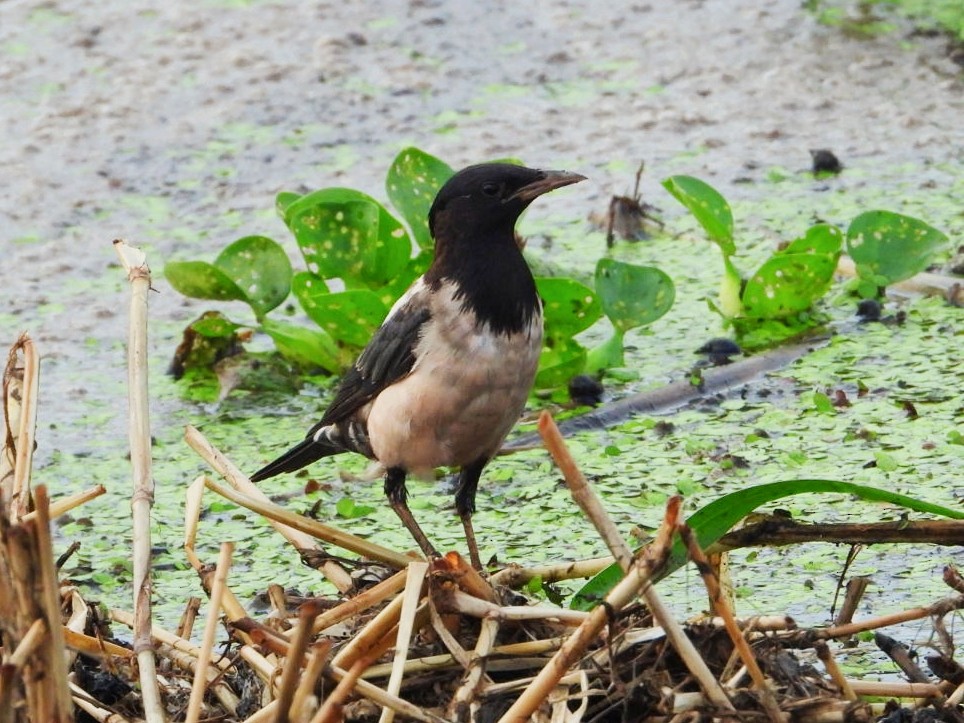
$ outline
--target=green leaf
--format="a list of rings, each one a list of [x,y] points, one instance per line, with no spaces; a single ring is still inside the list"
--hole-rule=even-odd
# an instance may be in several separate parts
[[[401,223],[373,198],[359,191],[341,188],[328,188],[308,194],[289,204],[285,209],[284,221],[295,236],[310,271],[325,278],[340,278],[349,286],[359,283],[375,287],[382,286],[396,277],[408,265],[412,252],[411,242]]]
[[[560,386],[567,383],[572,377],[581,373],[585,368],[587,352],[575,339],[565,336],[546,336],[544,341],[539,363],[539,369],[535,382],[535,387],[541,389],[548,389]]]
[[[834,226],[820,224],[810,228],[804,237],[795,240],[785,249],[772,255],[747,281],[742,295],[743,313],[748,317],[758,319],[773,319],[785,317],[810,308],[815,301],[823,296],[831,285],[840,251],[843,233]]]
[[[372,506],[362,505],[358,505],[351,498],[343,497],[336,504],[336,512],[338,516],[348,519],[353,519],[365,516],[373,512],[376,508]]]
[[[360,289],[331,293],[322,278],[309,273],[300,273],[295,275],[293,282],[293,293],[310,318],[336,340],[360,348],[365,346],[388,312],[388,308],[374,291],[366,289]]]
[[[712,240],[719,245],[725,256],[732,256],[736,251],[733,239],[733,221],[731,209],[723,196],[710,185],[698,179],[683,174],[665,179],[662,183],[663,187],[691,212]]]
[[[277,194],[275,200],[275,207],[278,214],[284,220],[287,208],[294,202],[300,199],[303,195],[297,193],[282,191]]]
[[[410,228],[419,247],[423,249],[432,249],[433,243],[428,224],[428,214],[435,197],[442,186],[454,173],[453,169],[441,160],[417,148],[410,147],[403,150],[397,155],[388,171],[386,179],[386,191],[389,199],[405,220]]]
[[[729,256],[724,256],[724,273],[720,280],[719,301],[719,307],[711,306],[726,319],[733,319],[742,315],[743,309],[741,294],[743,283],[742,277]]]
[[[272,239],[262,236],[249,236],[238,239],[226,247],[216,258],[214,265],[233,281],[243,294],[258,319],[284,302],[290,291],[292,268],[286,253],[280,245]]]
[[[203,316],[189,326],[200,335],[207,338],[223,338],[232,336],[242,325],[234,323],[218,312],[206,312]]]
[[[595,287],[604,311],[615,327],[624,333],[634,328],[651,323],[667,313],[675,300],[675,287],[669,276],[655,267],[640,266],[605,258],[598,261],[595,273]]]
[[[878,210],[863,213],[853,220],[848,228],[846,240],[848,253],[854,261],[860,278],[884,286],[904,280],[924,270],[932,262],[934,255],[946,245],[948,240],[945,234],[918,219],[886,211]]]
[[[245,293],[222,270],[207,262],[201,261],[188,261],[180,262],[174,261],[166,264],[164,270],[165,277],[174,289],[183,295],[193,298],[215,300],[246,300]]]
[[[624,339],[623,334],[619,329],[615,329],[613,335],[601,344],[593,348],[588,352],[585,369],[587,374],[596,374],[605,370],[623,366],[624,362]]]
[[[536,279],[537,290],[544,303],[544,322],[548,334],[572,336],[588,328],[601,317],[602,307],[594,292],[589,287],[570,278],[554,277],[543,277]]]
[[[341,371],[350,361],[326,332],[320,329],[310,329],[266,318],[262,322],[262,328],[273,340],[279,352],[288,359],[305,366],[318,366],[333,374]]]
[[[717,541],[742,519],[761,505],[786,497],[810,493],[826,493],[849,494],[865,500],[896,505],[918,512],[938,515],[954,519],[964,519],[964,512],[926,502],[904,495],[868,486],[832,480],[792,480],[750,487],[724,496],[704,506],[687,519],[687,524],[693,531],[700,546],[704,549]],[[614,564],[602,571],[583,586],[572,599],[570,606],[578,610],[588,610],[601,601],[622,578],[623,574],[620,568]],[[688,558],[682,541],[676,538],[666,566],[658,578],[663,578],[685,565]]]

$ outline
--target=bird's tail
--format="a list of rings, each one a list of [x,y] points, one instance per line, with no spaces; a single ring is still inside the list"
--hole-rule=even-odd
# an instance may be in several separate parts
[[[286,472],[292,472],[298,470],[319,459],[346,451],[345,447],[340,441],[338,431],[330,427],[326,427],[313,434],[309,434],[304,440],[253,474],[250,478],[254,483]]]

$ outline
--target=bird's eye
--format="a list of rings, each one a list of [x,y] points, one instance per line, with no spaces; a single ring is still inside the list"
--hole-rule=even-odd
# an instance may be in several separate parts
[[[484,195],[492,197],[498,196],[500,192],[500,188],[499,184],[492,182],[487,182],[482,185],[482,191]]]

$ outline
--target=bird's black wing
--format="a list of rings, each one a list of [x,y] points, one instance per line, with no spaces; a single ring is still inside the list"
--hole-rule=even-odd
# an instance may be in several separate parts
[[[415,348],[419,341],[423,325],[430,320],[431,314],[423,295],[416,292],[392,314],[387,318],[358,358],[353,366],[344,376],[336,392],[335,397],[318,424],[308,432],[309,437],[322,427],[342,421],[373,399],[379,392],[405,376],[410,372],[415,362]]]

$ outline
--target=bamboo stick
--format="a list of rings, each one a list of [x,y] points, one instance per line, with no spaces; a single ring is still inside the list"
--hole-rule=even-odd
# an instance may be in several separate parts
[[[133,566],[134,610],[133,649],[137,657],[145,714],[148,723],[162,723],[166,718],[157,681],[151,637],[151,510],[154,498],[154,484],[152,475],[151,442],[148,395],[147,298],[151,283],[151,277],[144,253],[120,240],[114,240],[114,246],[131,286],[128,358],[129,428],[133,485],[132,503],[133,531]]]

